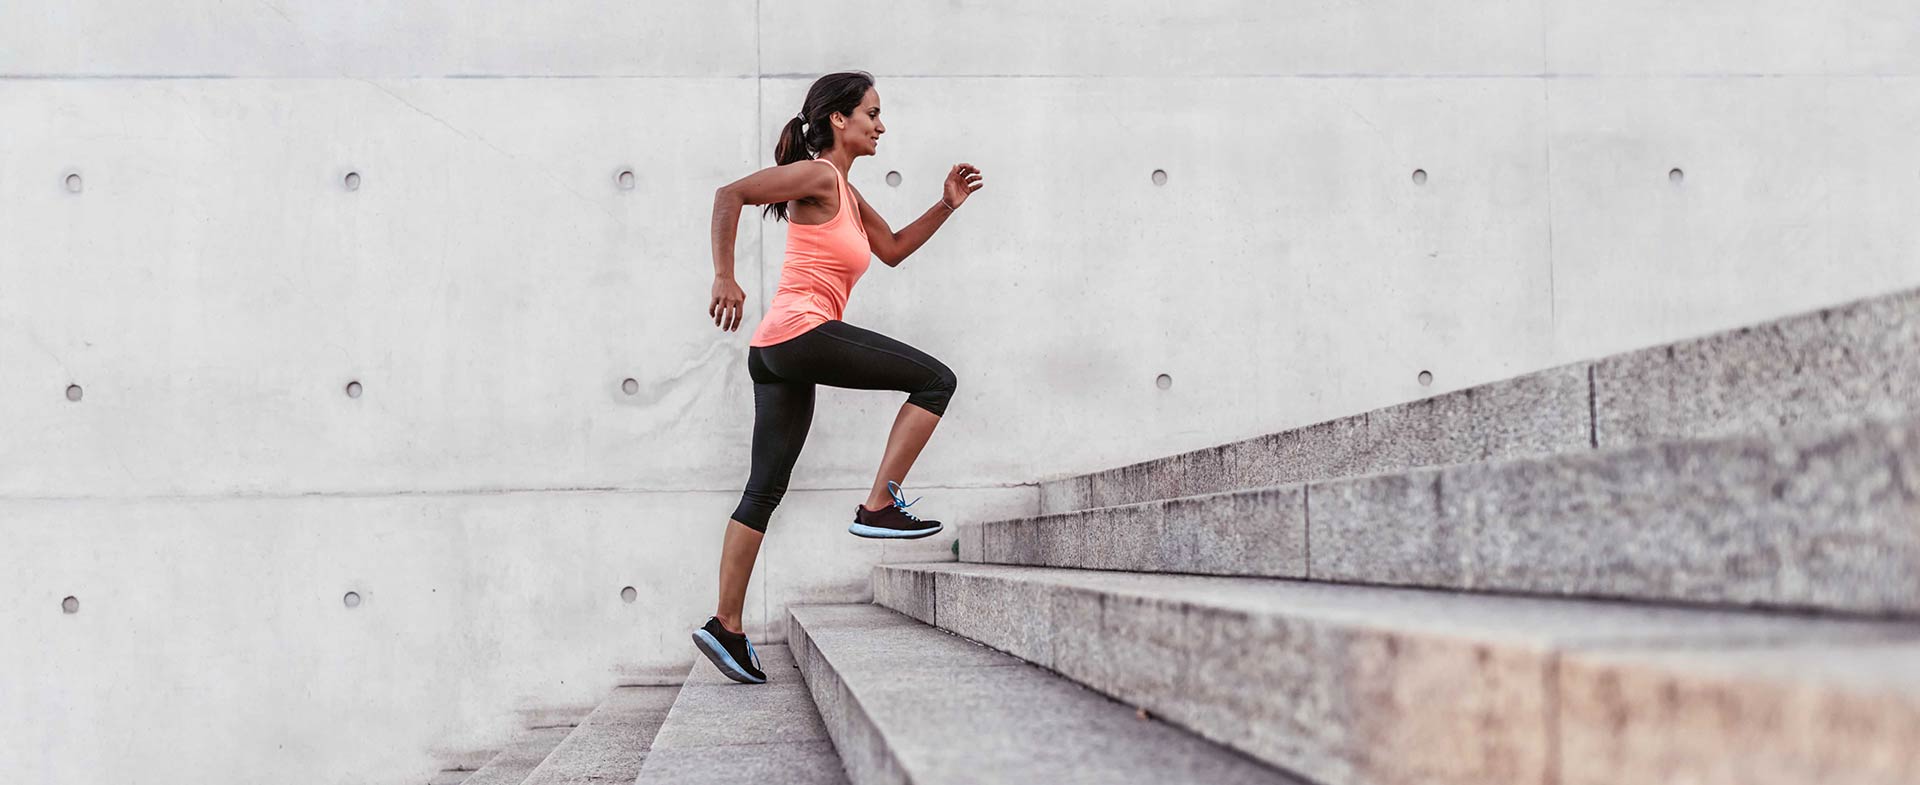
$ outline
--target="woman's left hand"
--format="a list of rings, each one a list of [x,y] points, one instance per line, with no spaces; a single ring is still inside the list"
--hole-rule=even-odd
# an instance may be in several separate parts
[[[970,194],[983,186],[983,177],[979,169],[968,163],[959,163],[952,168],[944,183],[942,201],[949,208],[956,208],[963,204]]]

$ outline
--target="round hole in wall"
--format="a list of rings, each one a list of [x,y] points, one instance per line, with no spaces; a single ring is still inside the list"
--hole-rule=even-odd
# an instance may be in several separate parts
[[[349,172],[344,179],[344,185],[347,190],[352,191],[357,191],[361,183],[361,177],[359,173],[355,172]]]
[[[635,602],[637,598],[637,592],[635,588],[631,586],[627,586],[621,590],[620,595],[623,601],[630,603]]]
[[[1428,371],[1423,370],[1417,375],[1418,383],[1423,386],[1430,386],[1433,378],[1432,374]]]
[[[1423,185],[1427,182],[1428,176],[1424,169],[1416,169],[1412,174],[1412,181],[1417,185]]]
[[[345,391],[348,397],[356,399],[360,398],[362,394],[362,385],[357,381],[350,381],[346,386]]]
[[[1159,186],[1163,186],[1167,181],[1168,177],[1166,171],[1159,169],[1155,169],[1151,175],[1151,179],[1154,185]]]
[[[625,394],[630,395],[637,394],[639,387],[636,379],[628,378],[621,383],[621,388]]]
[[[63,599],[62,604],[63,613],[68,614],[76,614],[79,609],[79,602],[76,597],[68,596]]]
[[[65,184],[68,191],[72,193],[80,193],[83,188],[83,182],[81,176],[77,173],[70,173],[65,179]]]
[[[899,186],[902,181],[902,177],[898,171],[889,171],[885,177],[885,181],[888,186],[893,187]]]
[[[1685,175],[1682,169],[1678,168],[1674,168],[1669,171],[1668,177],[1671,184],[1678,185],[1684,182]]]
[[[618,174],[616,179],[619,187],[624,190],[633,190],[635,183],[635,174],[630,170],[623,170]]]
[[[1156,385],[1159,389],[1164,390],[1170,389],[1172,382],[1170,375],[1164,374],[1159,374],[1156,379]]]
[[[361,603],[361,596],[356,592],[349,591],[343,598],[344,605],[348,608],[355,608],[359,607]]]
[[[81,386],[77,385],[71,385],[66,388],[65,395],[68,401],[77,402],[82,400],[83,394],[83,390]]]

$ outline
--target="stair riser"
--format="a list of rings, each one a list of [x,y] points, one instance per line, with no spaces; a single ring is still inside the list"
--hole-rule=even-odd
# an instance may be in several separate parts
[[[1030,581],[943,571],[907,577],[913,568],[876,567],[876,603],[930,614],[946,629],[1041,665],[1223,744],[1326,785],[1369,785],[1677,781],[1670,778],[1612,778],[1609,772],[1637,771],[1606,753],[1629,731],[1655,737],[1682,727],[1643,712],[1630,727],[1589,699],[1562,698],[1617,694],[1621,682],[1604,655],[1564,647],[1538,635],[1472,634],[1448,627],[1382,621],[1396,615],[1242,610]],[[1836,763],[1828,769],[1839,782],[1861,765],[1837,754],[1857,732],[1846,722],[1819,728],[1780,725],[1761,711],[1741,717],[1720,717],[1725,734],[1686,736],[1685,755],[1662,758],[1677,770],[1704,772],[1753,745],[1779,745],[1791,734],[1816,733],[1792,742]],[[1920,702],[1907,697],[1877,708],[1860,695],[1771,682],[1764,689],[1795,696],[1801,705],[1824,705],[1830,716],[1852,716],[1855,723],[1911,718]],[[1669,620],[1661,634],[1681,637],[1675,646],[1738,649],[1799,641],[1791,619],[1769,628],[1701,629],[1698,639]],[[1702,698],[1686,708],[1698,716],[1726,704],[1692,671],[1659,671],[1632,684],[1657,696],[1698,688]],[[1880,738],[1868,742],[1881,755],[1905,747]],[[1749,778],[1748,785],[1803,781],[1783,776]],[[1561,736],[1582,742],[1578,750],[1554,752]],[[1620,626],[1626,641],[1657,634]],[[1865,639],[1881,633],[1849,632]]]
[[[1920,417],[1812,432],[1652,445],[1628,450],[1450,467],[963,526],[961,557],[964,561],[1140,571],[1308,578],[1325,581],[1920,616]]]
[[[1859,416],[1897,417],[1917,412],[1913,389],[1920,389],[1920,292],[1904,292],[1739,330],[1562,367],[1285,432],[1124,467],[1041,483],[1042,514],[1423,467],[1627,446],[1675,439],[1720,437]]]

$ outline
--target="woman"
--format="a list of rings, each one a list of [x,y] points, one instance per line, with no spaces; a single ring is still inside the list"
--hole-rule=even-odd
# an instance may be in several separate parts
[[[777,164],[718,189],[712,229],[715,275],[709,312],[721,330],[738,330],[745,295],[734,279],[734,242],[739,214],[746,204],[768,205],[762,212],[790,222],[783,272],[767,313],[749,341],[748,370],[754,385],[755,415],[750,476],[743,497],[727,525],[720,564],[719,612],[692,635],[697,646],[729,679],[750,684],[766,681],[741,622],[746,588],[770,515],[782,497],[810,426],[816,385],[909,392],[894,424],[870,495],[856,510],[849,532],[862,537],[907,539],[935,535],[943,525],[911,514],[898,486],[941,418],[956,387],[955,375],[943,363],[911,346],[840,320],[851,290],[875,255],[892,268],[916,251],[983,182],[979,170],[966,162],[953,166],[946,179],[941,200],[897,234],[846,180],[855,158],[874,154],[885,128],[880,119],[880,100],[869,73],[830,74],[812,84],[799,115],[788,121],[775,147]]]

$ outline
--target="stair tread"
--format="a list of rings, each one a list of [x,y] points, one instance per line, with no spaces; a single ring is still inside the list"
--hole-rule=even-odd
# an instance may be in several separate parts
[[[994,782],[1101,783],[1300,783],[1294,778],[1161,722],[1141,719],[1132,707],[1115,702],[1042,669],[873,605],[790,607],[791,634],[811,687],[839,741],[855,782],[909,781],[924,784]]]
[[[635,781],[636,785],[660,783],[734,783],[760,780],[807,785],[840,785],[848,780],[786,645],[756,647],[768,683],[756,685],[733,683],[703,658],[697,659],[657,734]]]

